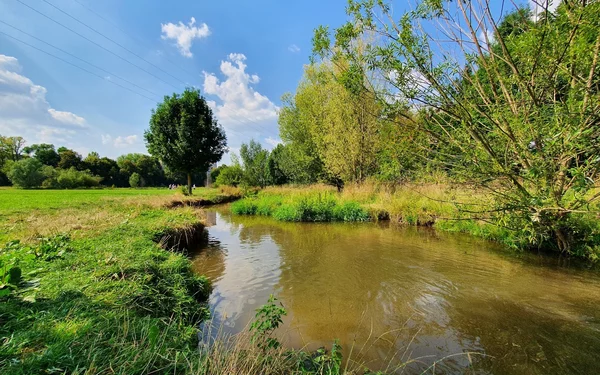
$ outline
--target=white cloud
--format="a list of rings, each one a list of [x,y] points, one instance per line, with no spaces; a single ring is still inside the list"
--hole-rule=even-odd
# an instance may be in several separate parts
[[[220,81],[214,73],[203,72],[204,76],[203,90],[206,94],[214,95],[219,99],[220,104],[209,99],[208,103],[215,113],[220,122],[224,125],[234,126],[239,128],[241,124],[249,124],[251,128],[266,123],[273,122],[277,117],[278,107],[267,97],[256,91],[251,85],[256,84],[260,81],[259,76],[246,73],[245,55],[237,53],[230,53],[226,61],[221,62],[220,69],[226,80]]]
[[[541,14],[542,15],[545,12],[547,7],[549,12],[553,13],[556,9],[560,2],[560,0],[529,0],[529,5],[532,11],[532,16],[533,20],[537,20]]]
[[[85,127],[85,119],[70,112],[60,111],[51,108],[47,110],[51,116],[56,120],[63,123],[68,124],[76,125],[81,127]]]
[[[88,128],[84,118],[73,113],[54,109],[46,99],[47,88],[35,84],[27,77],[20,73],[22,69],[17,58],[0,54],[0,134],[7,135],[19,135],[24,137],[30,144],[43,142],[48,143],[58,142],[67,143],[74,136]]]
[[[175,44],[178,48],[181,54],[185,57],[191,58],[193,55],[190,50],[194,39],[201,39],[210,35],[210,31],[207,24],[203,23],[198,26],[194,26],[196,22],[195,18],[193,16],[187,26],[180,21],[178,24],[169,23],[165,24],[161,24],[161,29],[162,33],[161,37],[164,41],[170,39],[175,40]]]
[[[101,134],[102,144],[112,146],[116,148],[126,148],[136,144],[138,140],[138,136],[136,135],[122,136],[118,136],[115,138],[108,134]]]
[[[300,52],[300,48],[296,45],[294,44],[290,44],[292,45],[288,46],[288,50],[293,53],[297,53]]]
[[[266,138],[265,139],[265,143],[266,143],[272,146],[272,147],[276,147],[277,145],[282,143],[282,141],[281,139],[277,139],[272,137],[268,137]]]

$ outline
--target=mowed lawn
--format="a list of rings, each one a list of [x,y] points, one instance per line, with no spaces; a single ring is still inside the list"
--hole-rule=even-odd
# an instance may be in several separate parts
[[[98,229],[106,228],[143,212],[147,214],[149,209],[159,209],[163,205],[171,200],[186,199],[179,192],[165,188],[144,188],[140,189],[126,188],[86,189],[65,190],[0,188],[0,245],[12,239],[32,240],[41,235],[50,235],[58,233],[72,232],[75,236],[87,235],[92,233],[85,233]],[[197,188],[194,192],[194,198],[211,199],[222,193],[217,189],[209,188]]]
[[[11,188],[0,188],[0,214],[4,215],[31,210],[43,210],[60,209],[70,207],[79,207],[83,205],[102,203],[108,200],[116,200],[124,198],[142,196],[175,195],[174,191],[164,188],[154,188],[134,189],[130,188],[96,189],[58,190],[52,190],[40,189],[30,190]]]

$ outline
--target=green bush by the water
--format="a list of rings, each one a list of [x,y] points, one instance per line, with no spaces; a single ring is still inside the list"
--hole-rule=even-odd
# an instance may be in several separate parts
[[[366,210],[360,206],[359,202],[349,201],[342,201],[331,193],[316,193],[310,194],[284,197],[277,195],[259,195],[255,197],[247,198],[233,203],[231,207],[233,213],[241,215],[250,215],[271,216],[276,219],[281,221],[304,222],[320,222],[343,221],[349,222],[362,221],[367,221],[371,218]]]

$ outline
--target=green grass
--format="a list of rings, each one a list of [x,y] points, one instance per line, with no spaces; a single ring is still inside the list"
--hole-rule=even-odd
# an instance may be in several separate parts
[[[11,188],[0,188],[0,214],[4,216],[19,212],[34,210],[43,210],[60,209],[70,207],[80,207],[105,203],[108,201],[119,201],[125,198],[138,198],[163,196],[170,197],[174,196],[175,192],[166,188],[144,188],[140,189],[122,188],[63,190],[38,189],[32,190],[27,190]],[[219,189],[207,188],[197,188],[194,192],[194,196],[199,196],[210,199],[216,196],[220,193]]]
[[[0,374],[65,373],[147,373],[152,371],[175,373],[184,366],[184,357],[196,354],[198,322],[207,317],[205,302],[211,289],[207,279],[194,274],[188,259],[182,254],[163,249],[154,241],[166,230],[187,230],[200,221],[197,210],[187,207],[169,210],[159,203],[176,198],[166,189],[40,190],[1,189],[0,193],[3,239],[20,240],[0,247],[0,268],[20,267],[23,280],[9,296],[0,297]],[[218,195],[212,190],[204,198]],[[40,227],[48,228],[45,234],[40,234]],[[67,237],[56,235],[67,232]]]
[[[309,192],[301,194],[279,195],[271,195],[268,191],[259,193],[256,197],[245,198],[232,204],[231,208],[233,213],[243,215],[251,215],[270,216],[281,221],[303,222],[362,221],[368,221],[370,217],[367,211],[361,207],[358,202],[341,200],[332,193],[328,192]]]
[[[195,197],[182,197],[164,189],[32,190],[2,189],[0,203],[3,220],[0,224],[0,285],[0,311],[0,373],[4,375],[57,374],[188,374],[200,375],[351,374],[365,373],[364,366],[355,366],[356,370],[342,370],[336,353],[335,361],[322,350],[318,356],[300,351],[288,351],[281,347],[264,348],[257,344],[255,334],[248,332],[232,337],[218,336],[214,344],[201,352],[198,347],[199,323],[208,317],[206,302],[211,288],[207,279],[193,273],[190,261],[184,254],[161,247],[156,241],[167,235],[191,238],[194,230],[202,229],[200,212],[190,205],[172,203],[217,202],[240,195],[237,189],[197,189]],[[332,213],[338,217],[355,214],[356,206],[352,204],[336,204],[330,211],[331,197],[320,198],[325,209],[311,207],[313,218]],[[276,198],[266,199],[258,212],[268,213],[271,206],[281,208]]]

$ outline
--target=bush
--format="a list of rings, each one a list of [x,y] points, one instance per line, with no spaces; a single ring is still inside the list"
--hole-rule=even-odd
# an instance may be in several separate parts
[[[244,173],[242,169],[238,164],[233,166],[224,166],[221,170],[216,179],[215,185],[220,186],[226,185],[227,186],[232,186],[237,187],[242,181],[244,177]]]
[[[132,188],[137,188],[141,186],[142,186],[142,179],[140,175],[136,172],[134,172],[129,178],[129,183]]]
[[[73,167],[65,170],[61,169],[57,169],[47,166],[43,168],[43,173],[46,178],[43,182],[42,186],[46,188],[58,188],[67,189],[82,188],[97,187],[101,178],[93,176],[87,171],[81,171],[77,170]]]
[[[42,172],[43,165],[40,161],[34,158],[27,158],[13,163],[9,166],[7,176],[14,185],[21,188],[30,188],[39,187],[46,178]]]

